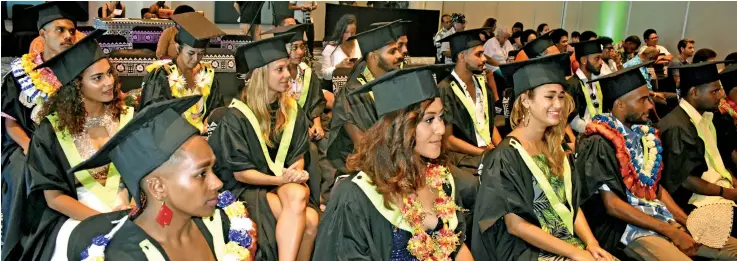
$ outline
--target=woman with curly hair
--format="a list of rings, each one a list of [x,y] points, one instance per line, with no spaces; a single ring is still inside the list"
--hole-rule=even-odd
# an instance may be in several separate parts
[[[318,238],[313,260],[474,260],[465,244],[464,222],[453,177],[446,168],[447,161],[442,144],[445,127],[443,120],[443,107],[432,71],[449,68],[445,65],[432,65],[391,72],[364,86],[355,92],[374,92],[377,114],[383,118],[367,131],[374,137],[364,139],[357,145],[357,153],[348,157],[348,168],[360,173],[336,185],[336,192],[329,203],[318,230]],[[397,88],[402,88],[408,95],[396,95]]]
[[[514,87],[515,96],[510,119],[513,130],[491,153],[485,155],[480,166],[481,182],[478,197],[484,201],[478,201],[474,209],[472,250],[475,258],[482,260],[613,260],[612,256],[600,247],[579,207],[579,196],[581,189],[579,178],[573,175],[570,159],[562,147],[567,116],[572,109],[566,104],[565,77],[570,65],[569,54],[565,53],[502,65],[501,69],[507,79]]]
[[[44,105],[40,114],[43,119],[31,138],[27,163],[28,189],[26,223],[30,235],[21,260],[47,260],[66,256],[67,241],[72,230],[80,221],[97,214],[129,208],[128,191],[120,184],[120,175],[114,165],[106,165],[98,168],[68,174],[67,170],[91,156],[132,117],[133,109],[123,105],[120,89],[120,83],[111,66],[95,39],[103,34],[105,30],[97,30],[68,49],[42,64],[38,68],[48,67],[54,72],[62,86]]]
[[[224,183],[224,189],[232,191],[238,199],[245,201],[259,232],[257,260],[310,260],[317,227],[318,215],[314,207],[317,203],[310,193],[319,191],[319,186],[314,186],[311,181],[316,173],[304,171],[309,164],[308,149],[309,145],[308,120],[303,110],[289,94],[289,62],[286,43],[294,35],[290,33],[250,43],[239,47],[236,59],[244,60],[251,72],[251,78],[239,97],[233,100],[208,141],[218,159],[213,170]]]
[[[201,62],[211,38],[226,34],[199,13],[191,12],[170,16],[179,29],[175,36],[175,41],[178,45],[179,51],[177,57],[173,60],[165,60],[157,61],[147,67],[148,74],[144,78],[142,86],[140,99],[135,111],[140,111],[145,107],[156,102],[195,95],[202,95],[202,100],[185,112],[183,116],[204,135],[207,130],[207,118],[214,109],[223,106],[224,101],[218,82],[215,78],[215,70],[210,63]]]

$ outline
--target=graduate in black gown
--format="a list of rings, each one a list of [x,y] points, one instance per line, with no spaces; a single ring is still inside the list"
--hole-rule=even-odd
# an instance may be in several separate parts
[[[120,211],[97,215],[85,220],[73,231],[69,249],[65,256],[70,260],[118,260],[122,261],[157,260],[253,260],[256,244],[256,232],[242,202],[238,201],[228,192],[217,195],[223,184],[211,170],[216,159],[206,140],[198,135],[199,131],[180,115],[198,101],[200,96],[191,96],[152,104],[141,111],[102,148],[94,156],[73,168],[70,172],[98,167],[112,162],[118,166],[124,183],[131,191],[137,207],[131,211]]]
[[[60,86],[53,72],[47,68],[35,70],[37,66],[68,48],[79,39],[75,38],[76,26],[75,21],[85,12],[74,2],[48,2],[24,10],[29,13],[37,13],[39,18],[37,22],[39,33],[44,39],[43,52],[37,53],[32,51],[15,60],[10,63],[10,73],[6,72],[2,82],[2,105],[0,117],[2,126],[2,154],[1,158],[2,170],[2,235],[3,241],[8,234],[12,234],[11,239],[4,242],[3,253],[4,259],[20,240],[18,228],[8,226],[11,219],[24,217],[11,215],[22,212],[22,206],[15,206],[12,202],[17,197],[25,197],[25,191],[21,185],[23,177],[23,172],[31,136],[41,119],[38,114],[46,101]]]
[[[640,71],[640,67],[649,66],[651,62],[624,69],[596,80],[600,83],[604,95],[603,114],[594,117],[579,141],[575,166],[577,174],[585,179],[581,195],[582,208],[589,217],[597,217],[589,221],[592,230],[604,249],[623,259],[627,257],[639,260],[688,260],[697,253],[699,246],[685,229],[687,216],[683,210],[675,203],[670,195],[660,184],[662,169],[662,147],[657,129],[649,125],[649,112],[654,108],[646,82]]]
[[[318,215],[314,208],[318,202],[311,201],[311,192],[318,193],[320,187],[308,187],[313,174],[304,170],[308,164],[306,155],[309,145],[308,120],[301,107],[288,94],[289,85],[288,56],[286,43],[294,34],[285,34],[240,46],[237,59],[244,59],[251,72],[249,83],[238,99],[233,99],[225,115],[209,140],[217,159],[214,171],[224,183],[224,189],[232,191],[238,199],[245,201],[259,232],[259,242],[256,260],[309,260],[316,234]]]
[[[96,214],[129,208],[130,204],[127,191],[120,183],[120,175],[115,166],[107,165],[94,169],[70,173],[66,171],[91,156],[132,117],[133,108],[123,105],[119,80],[113,73],[113,68],[95,39],[103,34],[105,30],[96,30],[63,52],[43,63],[38,67],[48,67],[53,71],[63,86],[44,105],[40,115],[44,117],[32,137],[28,155],[26,177],[27,198],[21,202],[26,208],[21,214],[24,220],[17,224],[27,238],[23,245],[23,256],[19,260],[47,260],[64,257],[70,232],[80,221]]]
[[[348,156],[354,152],[354,144],[360,141],[364,134],[378,119],[373,98],[371,93],[350,94],[355,90],[388,72],[399,69],[403,61],[404,57],[397,42],[398,36],[398,30],[393,24],[401,22],[399,20],[361,33],[349,38],[349,40],[357,40],[361,49],[366,66],[357,66],[345,86],[336,94],[330,126],[330,134],[328,144],[328,158],[336,170],[336,176],[343,175],[350,173],[345,169],[345,163]]]
[[[501,69],[508,82],[513,83],[515,96],[511,118],[513,130],[496,149],[485,155],[480,167],[481,173],[481,185],[478,196],[482,201],[477,201],[474,212],[471,249],[476,260],[612,260],[612,256],[601,248],[593,235],[579,206],[579,196],[582,185],[577,174],[572,171],[572,164],[561,146],[569,110],[565,105],[565,77],[570,65],[568,52],[555,55],[502,65]]]
[[[179,45],[179,55],[173,60],[156,61],[147,67],[148,74],[143,79],[140,101],[136,107],[137,111],[155,102],[194,95],[202,95],[202,100],[182,115],[204,134],[207,132],[207,118],[214,109],[224,106],[224,100],[219,84],[215,76],[215,70],[209,63],[201,61],[206,52],[206,48],[211,38],[226,34],[225,33],[199,13],[192,12],[170,16],[180,29],[174,39]]]
[[[443,152],[442,139],[445,129],[442,117],[443,107],[432,73],[448,65],[432,65],[391,72],[353,92],[364,92],[373,91],[377,113],[382,119],[367,131],[378,135],[364,139],[357,145],[357,153],[348,158],[348,169],[361,171],[348,181],[339,183],[318,230],[318,240],[312,260],[473,260],[468,249],[464,243],[465,229],[453,176],[446,169],[447,159]],[[397,96],[396,91],[401,88],[407,91],[405,95]],[[433,236],[424,242],[418,240]]]
[[[598,83],[592,81],[594,76],[599,76],[602,64],[601,58],[602,46],[600,40],[591,40],[572,44],[575,50],[575,56],[580,65],[578,69],[574,73],[574,75],[567,80],[567,91],[573,98],[575,102],[575,113],[569,120],[570,126],[576,133],[580,133],[584,132],[586,124],[592,120],[593,116],[603,113],[601,103],[603,98],[601,88]]]
[[[719,113],[715,113],[714,123],[717,134],[717,140],[722,141],[737,141],[737,87],[737,64],[732,64],[720,72],[720,81],[726,96],[720,102]],[[737,172],[737,142],[720,142],[717,145],[725,165],[733,174]]]
[[[662,185],[672,194],[676,203],[689,214],[689,220],[698,218],[730,231],[732,237],[737,236],[737,226],[733,226],[735,215],[732,210],[737,199],[736,178],[726,167],[717,147],[720,142],[733,142],[718,140],[712,119],[724,95],[719,82],[719,75],[717,69],[718,62],[706,62],[676,67],[680,74],[680,88],[682,98],[678,106],[667,115],[658,123],[664,150],[663,157],[664,165]]]

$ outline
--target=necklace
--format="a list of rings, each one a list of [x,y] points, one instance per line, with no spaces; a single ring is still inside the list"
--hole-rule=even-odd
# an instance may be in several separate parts
[[[426,184],[432,189],[438,191],[438,196],[434,201],[434,205],[433,209],[442,223],[442,227],[439,231],[433,232],[430,236],[424,229],[423,221],[427,215],[416,195],[404,196],[402,200],[403,204],[401,208],[401,212],[412,228],[412,237],[409,241],[407,247],[408,251],[419,260],[450,261],[450,256],[460,244],[459,235],[454,232],[449,226],[450,218],[453,217],[460,208],[455,203],[452,197],[446,194],[443,189],[443,185],[448,183],[447,176],[451,174],[445,167],[435,164],[429,164],[425,170],[425,176]]]
[[[81,157],[87,159],[99,150],[93,146],[92,141],[89,135],[89,129],[104,127],[109,137],[113,135],[118,127],[119,122],[115,121],[113,118],[112,110],[110,110],[109,106],[105,106],[105,111],[102,116],[86,117],[85,120],[83,131],[72,136],[75,145]],[[89,170],[93,178],[98,180],[107,178],[109,164],[100,167]]]

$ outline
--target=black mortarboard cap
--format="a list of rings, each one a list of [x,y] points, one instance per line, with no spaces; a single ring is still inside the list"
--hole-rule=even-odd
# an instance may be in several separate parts
[[[84,8],[83,10],[78,3],[73,1],[52,1],[30,7],[24,10],[30,12],[38,12],[38,17],[37,26],[39,30],[48,23],[58,19],[68,19],[76,22],[86,16]]]
[[[350,38],[348,40],[356,39],[359,45],[362,55],[365,57],[367,53],[377,50],[385,46],[397,41],[400,35],[395,35],[394,31],[392,28],[392,24],[388,24],[376,28],[365,31]]]
[[[478,28],[455,33],[445,37],[439,40],[439,42],[449,42],[451,51],[451,57],[456,57],[457,54],[463,51],[480,45],[484,45],[484,41],[481,40],[480,35],[485,30],[490,28]]]
[[[439,91],[437,85],[436,79],[433,74],[437,72],[451,68],[455,64],[444,64],[442,65],[430,65],[406,69],[402,69],[390,72],[359,88],[351,92],[351,95],[364,92],[372,91],[374,98],[376,111],[379,117],[392,112],[403,109],[413,104],[432,98],[439,97]]]
[[[680,82],[679,86],[681,93],[687,93],[690,88],[696,86],[720,80],[717,65],[724,62],[722,61],[716,61],[712,62],[704,62],[693,64],[674,66],[670,68],[674,69],[678,69],[680,76]]]
[[[61,52],[47,61],[39,65],[35,69],[49,67],[54,73],[62,85],[65,85],[73,80],[91,65],[106,56],[96,41],[97,38],[104,34],[107,31],[98,29],[92,32],[69,48]]]
[[[536,57],[543,56],[545,50],[554,44],[550,36],[550,33],[546,33],[532,41],[528,43],[524,46],[522,48],[527,56],[531,59]]]
[[[194,48],[203,48],[207,47],[211,39],[220,36],[225,35],[225,33],[213,23],[204,17],[203,15],[196,12],[190,12],[181,14],[173,15],[170,17],[176,24],[180,26],[180,29],[177,34],[177,37],[180,44],[184,44]]]
[[[246,73],[254,69],[267,65],[276,60],[289,57],[289,55],[286,47],[287,41],[293,37],[294,33],[286,33],[274,37],[260,40],[248,43],[237,48],[236,53],[236,65],[238,73]]]
[[[641,67],[648,66],[655,61],[651,61],[649,62],[640,64],[636,66],[630,67],[624,69],[602,77],[592,81],[593,82],[599,82],[601,87],[604,100],[606,104],[611,104],[622,96],[641,87],[646,86],[647,82],[640,70]]]
[[[593,40],[574,43],[571,44],[574,48],[576,56],[576,59],[580,59],[580,57],[588,56],[593,54],[602,53],[602,45],[601,40],[597,39]]]
[[[720,74],[720,79],[722,86],[727,94],[735,87],[737,87],[737,63],[729,66],[724,69]]]
[[[512,63],[502,64],[500,70],[509,84],[512,84],[514,90],[515,96],[532,89],[545,84],[557,83],[563,85],[566,83],[566,77],[570,72],[570,52],[563,53],[526,60]]]
[[[406,36],[408,30],[407,26],[412,22],[407,20],[400,20],[402,19],[392,22],[377,22],[369,25],[369,28],[372,29],[391,24],[392,28],[393,31],[396,36]]]
[[[136,113],[132,119],[103,145],[95,154],[85,161],[70,169],[67,173],[73,173],[77,171],[99,167],[112,162],[119,172],[129,192],[141,208],[141,201],[139,184],[142,179],[168,160],[175,151],[191,137],[199,134],[198,130],[189,123],[181,114],[200,100],[201,96],[188,96],[188,97],[169,100],[153,104]]]
[[[261,33],[264,34],[273,34],[276,36],[282,35],[288,33],[294,33],[293,37],[287,41],[290,43],[301,40],[304,40],[304,36],[307,29],[309,25],[307,24],[297,24],[295,25],[289,25],[277,27],[271,30]]]

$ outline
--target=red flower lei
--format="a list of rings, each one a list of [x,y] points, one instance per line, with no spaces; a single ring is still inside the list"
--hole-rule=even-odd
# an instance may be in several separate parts
[[[726,113],[730,115],[733,119],[737,119],[737,104],[729,98],[725,98],[720,101],[720,110],[722,113]]]
[[[663,165],[658,169],[658,173],[654,183],[652,186],[648,186],[639,181],[637,172],[633,164],[627,147],[626,146],[626,139],[619,131],[606,124],[599,121],[593,121],[586,126],[585,135],[589,136],[590,135],[597,134],[601,135],[610,141],[614,145],[616,152],[616,157],[620,167],[620,174],[623,179],[625,187],[635,196],[649,200],[653,200],[657,198],[657,188],[662,175],[660,175],[663,169]],[[656,130],[654,135],[659,139],[659,130]]]

